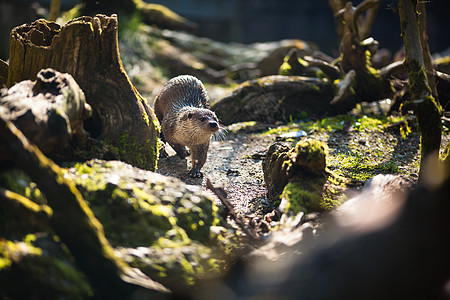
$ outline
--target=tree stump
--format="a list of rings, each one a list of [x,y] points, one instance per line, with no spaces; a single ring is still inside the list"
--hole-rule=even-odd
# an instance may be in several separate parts
[[[38,73],[36,81],[26,80],[15,85],[8,90],[4,89],[0,94],[0,117],[13,123],[21,129],[24,134],[46,154],[54,158],[55,154],[59,159],[63,155],[70,160],[69,143],[73,142],[75,136],[77,144],[86,142],[88,135],[83,128],[83,122],[91,113],[91,108],[85,101],[85,96],[73,78],[68,74],[63,74],[51,69],[45,69]],[[11,157],[4,156],[4,143],[0,148],[0,161],[8,161]]]
[[[92,138],[101,140],[111,145],[114,153],[114,159],[119,159],[144,169],[155,170],[158,154],[158,136],[159,126],[153,111],[146,100],[137,91],[130,81],[122,65],[118,47],[118,27],[117,16],[96,15],[95,17],[82,17],[72,20],[63,26],[41,19],[34,22],[30,25],[24,25],[14,28],[11,33],[10,42],[10,62],[7,82],[7,86],[26,79],[34,80],[39,70],[49,67],[72,75],[86,95],[86,100],[93,109],[93,117],[86,122],[85,129],[90,133]]]

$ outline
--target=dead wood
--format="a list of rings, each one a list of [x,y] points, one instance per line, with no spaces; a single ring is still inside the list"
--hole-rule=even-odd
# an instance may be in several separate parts
[[[305,115],[309,117],[318,117],[335,114],[339,111],[344,112],[348,111],[348,107],[334,106],[329,105],[334,96],[334,88],[332,83],[328,80],[324,79],[296,76],[288,76],[274,75],[244,82],[228,96],[213,105],[212,108],[216,113],[225,125],[243,121],[260,121],[272,123],[276,120],[288,121]]]
[[[87,141],[88,135],[83,128],[83,121],[91,115],[91,108],[85,101],[85,96],[71,75],[60,73],[51,69],[46,69],[39,72],[35,81],[27,80],[15,85],[8,90],[2,90],[0,97],[0,117],[13,123],[35,144],[47,155],[57,155],[60,159],[64,154],[68,160],[70,156],[69,142],[83,143]],[[6,161],[12,158],[3,155],[6,144],[2,143],[0,147],[0,161]]]
[[[59,71],[71,74],[84,92],[87,100],[93,110],[93,117],[86,123],[86,128],[93,138],[109,142],[120,150],[116,152],[116,158],[146,169],[154,170],[156,166],[158,148],[157,143],[158,127],[155,115],[145,99],[140,95],[132,84],[123,68],[118,48],[118,29],[117,16],[98,15],[94,17],[81,17],[73,20],[62,26],[42,19],[36,21],[30,25],[24,25],[14,28],[11,33],[10,44],[10,61],[7,85],[11,86],[16,82],[29,79],[34,81],[39,70],[49,67]]]
[[[330,5],[335,14],[335,18],[337,25],[340,44],[340,53],[341,55],[339,64],[343,71],[346,73],[353,69],[356,73],[356,82],[355,89],[356,95],[363,101],[376,101],[391,96],[393,92],[389,80],[379,76],[378,70],[374,69],[370,64],[371,57],[375,52],[378,46],[377,42],[368,37],[375,13],[378,8],[380,0],[365,0],[355,7],[351,3],[353,2],[335,1],[329,0]],[[361,17],[365,14],[366,18]]]

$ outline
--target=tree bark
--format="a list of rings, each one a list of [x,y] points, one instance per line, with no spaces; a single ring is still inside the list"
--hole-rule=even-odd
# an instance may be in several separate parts
[[[85,101],[85,96],[73,78],[68,74],[63,74],[51,69],[47,69],[39,71],[35,83],[29,80],[20,82],[7,90],[3,90],[0,94],[0,117],[13,123],[21,129],[24,134],[46,154],[70,161],[72,149],[68,144],[74,142],[80,144],[86,142],[88,135],[83,128],[83,121],[91,115],[91,108]],[[0,146],[0,161],[8,161],[12,157],[7,157],[4,149],[7,145],[3,143]]]
[[[0,134],[10,154],[12,154],[13,163],[29,175],[46,197],[49,206],[53,210],[53,214],[50,218],[50,224],[63,243],[67,246],[74,258],[76,263],[89,279],[99,299],[124,298],[128,296],[137,288],[143,287],[157,299],[161,299],[168,292],[163,286],[131,268],[124,262],[115,256],[114,250],[105,237],[102,225],[96,218],[73,183],[66,179],[58,166],[42,154],[37,147],[29,143],[25,136],[10,122],[0,118]],[[19,207],[24,205],[17,200]],[[9,200],[14,201],[10,196]]]
[[[419,180],[423,179],[422,172],[426,157],[436,161],[439,159],[439,152],[441,140],[441,134],[442,126],[440,118],[442,111],[441,107],[434,99],[428,82],[424,57],[421,41],[416,8],[417,0],[398,0],[398,10],[400,19],[401,29],[405,50],[405,65],[407,69],[409,78],[409,87],[413,109],[418,121],[420,134],[421,160],[420,165]]]
[[[120,159],[141,168],[155,170],[158,154],[158,136],[159,126],[153,111],[146,100],[142,97],[131,83],[122,65],[119,53],[117,32],[118,26],[116,14],[109,17],[101,14],[94,17],[82,17],[72,20],[62,27],[58,24],[40,19],[29,25],[23,25],[12,29],[10,41],[10,61],[7,85],[10,86],[16,82],[28,79],[34,80],[39,70],[49,67],[59,71],[71,74],[85,93],[87,102],[93,107],[93,118],[88,121],[86,127],[93,137],[110,143],[118,149],[116,159]]]
[[[426,15],[426,11],[425,2],[417,2],[418,19],[419,31],[420,40],[423,52],[424,63],[427,76],[428,83],[433,95],[436,99],[438,96],[436,84],[436,73],[433,66],[431,55],[428,44],[428,39],[426,21],[427,20]]]

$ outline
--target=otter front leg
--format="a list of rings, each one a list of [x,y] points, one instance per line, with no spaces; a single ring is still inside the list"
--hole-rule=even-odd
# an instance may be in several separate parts
[[[180,144],[170,144],[172,148],[176,151],[177,155],[182,159],[186,158],[190,154],[188,150],[183,146]]]
[[[192,167],[188,174],[192,177],[197,178],[199,178],[203,176],[203,175],[200,171],[201,167],[202,168],[206,161],[208,148],[209,147],[209,143],[208,143],[201,145],[197,145],[190,147],[191,153],[192,151],[191,158]]]

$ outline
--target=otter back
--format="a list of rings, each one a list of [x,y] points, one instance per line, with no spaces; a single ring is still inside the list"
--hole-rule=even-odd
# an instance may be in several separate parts
[[[170,79],[155,99],[155,113],[159,121],[161,122],[170,110],[178,110],[183,107],[189,106],[193,107],[210,109],[210,108],[208,95],[204,86],[200,80],[193,76],[187,75],[183,75]]]

